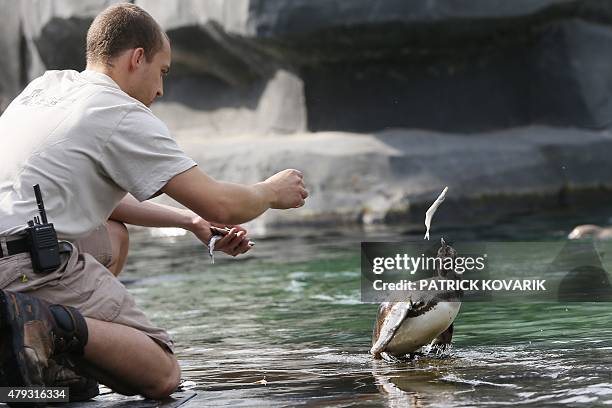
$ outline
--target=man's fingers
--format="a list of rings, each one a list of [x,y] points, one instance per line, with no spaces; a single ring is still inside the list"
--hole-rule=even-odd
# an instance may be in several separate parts
[[[239,240],[235,242],[233,247],[232,250],[235,251],[239,251],[240,246],[243,244],[244,240],[244,235],[242,235]]]
[[[238,231],[243,231],[245,234],[247,231],[243,226],[239,225],[235,225],[231,227],[234,228]]]
[[[233,251],[234,252],[237,254],[241,254],[247,252],[250,248],[250,246],[248,244],[249,240],[245,237],[240,243]]]
[[[230,250],[234,250],[240,243],[242,239],[242,237],[246,234],[242,231],[239,231],[234,235],[230,241],[228,241],[227,245]]]
[[[249,241],[247,237],[243,237],[242,241],[235,247],[230,249],[228,249],[228,254],[235,257],[236,256],[244,253],[250,250],[252,246],[248,245]]]
[[[236,229],[232,228],[224,237],[217,242],[216,247],[219,248],[223,248],[235,238],[236,234]]]

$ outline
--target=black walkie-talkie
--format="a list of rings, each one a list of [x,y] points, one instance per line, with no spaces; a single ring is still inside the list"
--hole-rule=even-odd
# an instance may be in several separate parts
[[[34,271],[40,273],[48,273],[54,271],[60,266],[61,262],[59,254],[59,246],[56,232],[52,223],[48,223],[41,192],[39,184],[33,186],[40,216],[28,221],[27,236]]]

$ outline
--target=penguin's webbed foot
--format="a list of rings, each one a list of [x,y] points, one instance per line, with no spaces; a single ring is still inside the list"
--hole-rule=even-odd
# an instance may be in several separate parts
[[[390,354],[386,352],[382,352],[381,351],[380,356],[384,361],[391,363],[396,363],[401,361],[401,359]]]
[[[427,351],[427,354],[431,357],[438,358],[442,358],[449,357],[451,353],[452,349],[452,345],[450,344],[431,344]]]

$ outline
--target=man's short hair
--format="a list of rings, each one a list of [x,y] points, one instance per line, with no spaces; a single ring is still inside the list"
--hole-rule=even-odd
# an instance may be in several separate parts
[[[120,3],[111,6],[100,13],[94,20],[88,30],[87,36],[86,55],[87,63],[101,63],[109,66],[111,59],[117,56],[125,50],[143,47],[146,60],[150,62],[155,54],[163,47],[163,36],[167,37],[156,21],[143,9],[133,4],[125,3]]]

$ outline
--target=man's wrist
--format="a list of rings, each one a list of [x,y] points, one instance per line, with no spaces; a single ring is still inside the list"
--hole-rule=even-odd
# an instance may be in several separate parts
[[[183,225],[180,227],[191,232],[195,232],[202,228],[203,228],[203,224],[204,220],[196,214],[189,210],[185,210],[184,212]]]
[[[276,201],[277,203],[277,194],[275,189],[268,182],[264,181],[255,184],[254,186],[257,192],[264,204],[268,208],[273,208]]]

